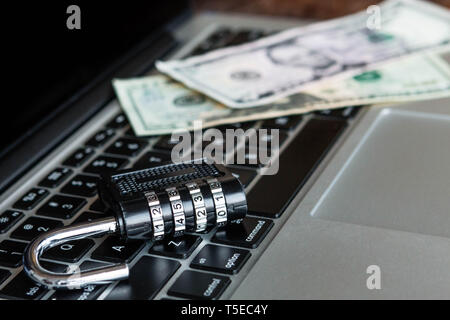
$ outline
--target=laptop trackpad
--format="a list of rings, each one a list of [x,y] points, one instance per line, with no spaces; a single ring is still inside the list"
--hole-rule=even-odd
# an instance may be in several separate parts
[[[313,217],[344,222],[440,236],[450,237],[450,117],[424,114],[393,109],[380,115],[353,155],[347,162],[311,214]]]

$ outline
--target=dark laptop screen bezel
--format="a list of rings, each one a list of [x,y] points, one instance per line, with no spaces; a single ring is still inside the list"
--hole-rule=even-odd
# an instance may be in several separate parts
[[[50,126],[57,127],[54,122],[68,114],[73,114],[76,110],[77,102],[82,99],[92,101],[91,97],[87,98],[88,93],[92,95],[92,91],[100,86],[104,89],[108,87],[108,96],[104,94],[97,97],[102,96],[103,102],[97,101],[91,106],[83,106],[83,110],[92,115],[111,98],[110,79],[115,76],[114,71],[120,69],[128,70],[123,76],[136,76],[126,65],[132,63],[132,59],[142,47],[155,46],[155,50],[150,50],[146,47],[149,62],[154,58],[152,52],[164,52],[166,46],[174,45],[164,31],[167,24],[182,16],[186,16],[189,11],[189,1],[177,1],[177,5],[172,8],[169,2],[155,6],[159,11],[154,14],[161,15],[161,6],[174,9],[157,26],[143,22],[136,21],[136,26],[140,28],[141,34],[126,49],[121,51],[93,76],[84,80],[82,85],[70,90],[66,90],[66,94],[38,115],[34,116],[31,124],[19,132],[11,132],[11,126],[6,125],[2,128],[3,136],[10,139],[9,143],[2,145],[0,160],[0,190],[2,190],[13,181],[12,176],[17,177],[19,172],[21,173],[34,162],[43,157],[48,150],[43,150],[57,145],[54,141],[43,141],[35,139],[41,135],[45,140],[53,137],[61,142],[62,136],[58,132],[42,134]],[[17,107],[17,103],[21,103],[19,94],[16,100],[8,99],[8,106],[4,106],[7,110],[8,117],[15,119],[24,115],[29,110],[37,107],[42,100],[25,106]],[[31,85],[35,81],[40,82],[39,76],[28,69],[27,73],[19,72],[17,77],[11,84],[13,93],[15,88],[21,85],[19,81],[23,76],[23,84]],[[67,13],[63,12],[62,19],[53,20],[48,17],[57,11],[59,15],[62,10],[57,10],[53,7],[46,13],[45,6],[40,8],[43,19],[47,19],[44,29],[53,23],[61,22],[65,28]],[[20,65],[21,59],[26,56],[26,52],[18,52],[27,46],[10,48],[11,54],[9,61],[9,65],[12,69]],[[92,39],[109,31],[114,32],[113,36],[119,32],[120,27],[116,25],[111,28],[96,28],[89,35],[92,44]],[[28,29],[33,27],[36,20],[28,20],[29,14],[21,16],[22,21],[28,21],[20,26],[20,30],[13,35],[19,37]],[[88,25],[85,19],[87,15],[86,1],[78,1],[82,14],[82,27]],[[60,123],[59,127],[67,133],[69,128],[73,129],[77,125],[81,125],[80,119],[73,119],[73,123],[65,125]],[[19,6],[8,8],[12,18],[6,21],[14,21],[14,13],[20,15]],[[145,57],[141,57],[141,63],[146,64]],[[64,88],[65,82],[60,80],[60,86]],[[29,147],[29,140],[34,140],[34,144]],[[38,32],[31,32],[30,37],[40,33]],[[139,70],[138,66],[134,65],[132,70]],[[23,154],[23,149],[29,150],[28,154]],[[128,58],[130,62],[125,61],[124,57]],[[133,6],[127,2],[127,6]],[[61,5],[56,9],[62,9]],[[102,23],[98,19],[96,23]],[[161,40],[163,33],[165,38]],[[35,142],[39,141],[39,147]],[[143,26],[148,27],[145,31]],[[70,4],[77,3],[71,1]],[[15,123],[11,119],[10,123]]]

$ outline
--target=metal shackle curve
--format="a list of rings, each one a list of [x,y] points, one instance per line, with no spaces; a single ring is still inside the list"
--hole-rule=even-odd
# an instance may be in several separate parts
[[[129,275],[129,269],[127,264],[119,264],[89,271],[73,273],[55,273],[46,269],[40,264],[39,259],[44,251],[66,242],[93,236],[116,233],[118,230],[116,219],[112,217],[81,223],[70,226],[61,227],[42,234],[29,244],[23,257],[23,264],[25,272],[35,281],[45,286],[50,289],[78,289],[90,284],[103,284],[118,280],[126,279]]]

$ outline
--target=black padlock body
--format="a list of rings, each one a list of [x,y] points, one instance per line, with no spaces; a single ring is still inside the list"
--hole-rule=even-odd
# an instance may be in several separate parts
[[[207,222],[208,228],[216,226],[216,210],[211,191],[207,182],[210,179],[217,179],[221,186],[226,200],[227,216],[227,222],[235,221],[244,218],[247,212],[247,204],[244,189],[240,181],[236,178],[222,165],[193,162],[177,164],[169,163],[146,169],[133,170],[133,169],[119,171],[113,174],[104,174],[98,182],[99,196],[105,206],[115,212],[121,235],[128,239],[152,239],[154,232],[148,203],[145,193],[152,191],[156,193],[160,203],[164,224],[164,235],[173,237],[175,225],[171,205],[166,189],[172,187],[176,187],[184,209],[185,227],[185,232],[194,232],[196,227],[196,220],[194,207],[191,195],[185,183],[195,182],[198,186],[204,199],[204,203],[207,213]]]

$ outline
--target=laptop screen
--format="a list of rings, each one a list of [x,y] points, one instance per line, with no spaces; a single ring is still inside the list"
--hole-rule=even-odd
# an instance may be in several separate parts
[[[20,137],[45,119],[66,101],[90,82],[134,45],[187,8],[187,1],[135,1],[131,2],[103,1],[60,1],[38,1],[27,3],[9,1],[2,5],[2,16],[4,21],[2,45],[4,69],[2,75],[4,84],[2,108],[4,117],[2,122],[4,134],[0,136],[0,150],[6,151]],[[79,7],[69,7],[74,4]]]

